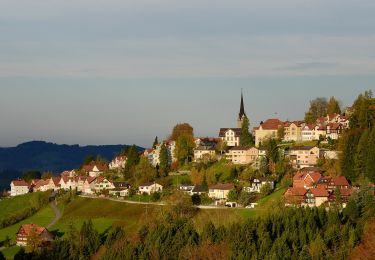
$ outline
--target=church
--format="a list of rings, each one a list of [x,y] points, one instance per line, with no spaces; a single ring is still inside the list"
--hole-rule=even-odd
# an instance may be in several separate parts
[[[240,111],[238,115],[237,123],[237,127],[235,128],[221,128],[219,134],[220,139],[225,142],[228,147],[233,147],[240,146],[240,142],[242,127],[245,117],[247,117],[244,106],[243,95],[242,90],[241,92]]]

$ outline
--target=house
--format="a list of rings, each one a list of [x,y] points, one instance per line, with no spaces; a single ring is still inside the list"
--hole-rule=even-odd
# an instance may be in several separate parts
[[[264,187],[265,185],[269,185],[271,189],[274,189],[274,181],[268,179],[263,177],[259,177],[261,178],[254,178],[251,182],[251,186],[247,187],[243,187],[244,191],[248,192],[252,193],[250,192],[260,193],[263,186]]]
[[[160,164],[160,158],[159,160],[161,148],[162,144],[157,144],[155,148],[156,149],[148,149],[144,151],[143,155],[148,158],[149,161],[151,165],[153,165],[155,167]],[[172,140],[166,140],[162,143],[166,146],[168,154],[169,164],[171,164],[177,160],[175,156],[175,151],[174,153],[176,146],[176,142]]]
[[[322,188],[312,188],[308,190],[305,195],[305,203],[309,206],[313,206],[318,207],[327,202],[330,195],[326,189]]]
[[[27,246],[28,240],[30,238],[39,237],[41,240],[43,244],[48,243],[53,241],[53,235],[45,228],[35,224],[23,224],[19,229],[16,236],[16,244],[19,246]]]
[[[95,177],[87,177],[84,182],[83,187],[83,188],[82,192],[86,194],[94,194],[95,192],[96,179],[98,179]]]
[[[113,170],[118,169],[124,169],[127,161],[127,157],[125,156],[117,156],[110,162],[109,167],[109,169]]]
[[[70,170],[72,171],[64,171],[59,175],[62,177],[72,177],[77,176],[77,172],[74,170]]]
[[[283,127],[283,122],[278,119],[268,119],[264,122],[261,122],[261,124],[253,130],[255,137],[255,146],[258,147],[261,143],[262,142],[272,138],[276,138],[279,136],[277,136],[279,128]]]
[[[192,184],[182,184],[179,186],[179,190],[186,193],[190,194],[192,190],[193,190],[195,186]]]
[[[65,176],[61,178],[59,184],[61,188],[61,189],[66,190],[71,190],[76,189],[77,185],[76,184],[75,177],[65,177]]]
[[[48,180],[49,182],[49,190],[53,190],[54,191],[58,190],[62,187],[60,185],[61,177],[57,176],[58,177],[52,177]]]
[[[219,136],[224,143],[229,147],[233,147],[241,145],[240,144],[240,140],[242,131],[241,128],[221,128],[219,134]]]
[[[291,187],[287,189],[287,190],[284,194],[284,198],[287,205],[289,204],[298,205],[299,205],[305,201],[305,196],[307,192],[307,191],[305,188],[301,187]]]
[[[304,141],[309,141],[316,140],[315,137],[315,131],[316,125],[312,124],[307,124],[303,126],[301,130],[301,140]]]
[[[50,184],[49,180],[45,180],[41,179],[39,180],[35,180],[35,184],[31,186],[33,187],[32,188],[34,192],[39,191],[43,192],[49,190],[50,188]]]
[[[145,183],[139,186],[139,193],[142,194],[147,194],[149,195],[156,192],[161,192],[163,190],[163,186],[155,182],[147,182],[149,183]]]
[[[293,180],[293,187],[297,188],[301,188],[308,189],[315,187],[319,182],[322,177],[321,173],[317,171],[299,171],[294,175]]]
[[[216,152],[215,147],[200,146],[194,149],[194,162],[201,161],[207,161],[211,160],[215,158]]]
[[[89,177],[85,176],[76,176],[75,178],[74,176],[75,186],[77,191],[79,192],[83,192],[84,188],[84,184],[86,180]]]
[[[108,168],[107,164],[103,163],[91,162],[92,163],[82,166],[82,171],[89,175],[91,177],[97,177],[105,171],[109,169]]]
[[[343,130],[343,126],[341,124],[337,123],[329,123],[326,127],[326,136],[333,140],[337,140],[341,134]]]
[[[284,135],[283,140],[286,141],[291,141],[300,142],[302,139],[302,129],[304,125],[304,122],[302,121],[292,121],[294,122],[285,121],[283,127],[284,125]]]
[[[13,180],[10,185],[11,187],[11,191],[10,195],[12,196],[16,196],[25,194],[29,193],[30,187],[29,189],[29,184],[23,180]]]
[[[226,154],[226,159],[230,161],[235,164],[250,164],[257,163],[258,159],[259,150],[257,148],[253,147],[249,148],[250,147],[237,146],[235,147],[230,148]]]
[[[225,183],[227,184],[219,184],[209,187],[209,191],[208,196],[213,199],[218,200],[226,200],[230,190],[234,189],[234,185],[230,183]]]
[[[109,195],[119,196],[121,197],[125,197],[129,195],[130,184],[123,182],[114,182],[113,184],[115,188],[109,190]]]
[[[192,195],[196,194],[199,195],[206,194],[208,193],[208,189],[207,186],[203,185],[195,185],[193,189],[191,190],[190,194]]]
[[[310,146],[294,146],[296,147],[291,147],[289,150],[289,156],[292,166],[298,169],[314,166],[317,164],[318,160],[320,157],[320,150],[318,147]]]
[[[95,183],[95,187],[94,185],[95,192],[100,192],[104,190],[110,190],[115,188],[115,187],[112,181],[108,180],[107,178],[103,177],[99,176],[101,177],[97,177]]]
[[[220,138],[208,137],[198,137],[200,138],[195,138],[194,142],[195,142],[196,147],[201,147],[199,146],[208,147],[215,147],[221,139]]]

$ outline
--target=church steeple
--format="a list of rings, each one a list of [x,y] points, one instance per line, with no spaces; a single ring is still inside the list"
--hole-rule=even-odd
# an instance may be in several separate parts
[[[244,107],[243,96],[243,92],[241,88],[241,97],[240,110],[237,122],[237,127],[240,128],[242,127],[243,120],[246,115]]]

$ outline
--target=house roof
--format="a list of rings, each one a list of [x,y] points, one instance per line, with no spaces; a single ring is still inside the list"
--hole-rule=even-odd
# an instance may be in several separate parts
[[[313,188],[309,190],[311,191],[310,192],[316,197],[328,197],[329,195],[328,191],[326,189],[322,188]]]
[[[127,183],[123,182],[113,182],[113,184],[115,187],[116,188],[128,188],[131,186]]]
[[[193,150],[202,151],[215,151],[215,147],[200,146],[198,147]]]
[[[303,122],[305,121],[287,121],[282,124],[286,127],[288,127],[292,124],[294,124],[299,127],[300,126],[305,123]]]
[[[159,185],[161,185],[155,182],[145,182],[147,183],[143,183],[140,185],[138,186],[150,186],[155,184]]]
[[[53,182],[55,186],[59,185],[59,183],[61,179],[61,177],[52,177],[51,179]]]
[[[235,133],[235,137],[240,137],[242,132],[242,129],[240,128],[220,128],[219,137],[225,137],[225,133],[229,130],[231,130]]]
[[[93,170],[95,166],[96,166],[99,171],[103,171],[108,170],[108,165],[105,163],[97,163],[93,161],[89,164],[85,165],[82,166],[82,170],[85,172],[89,172]]]
[[[37,189],[43,186],[48,185],[49,185],[49,180],[44,180],[40,179],[42,180],[38,180],[35,184],[34,188]]]
[[[349,197],[350,196],[354,193],[354,190],[350,188],[351,189],[340,189],[340,194],[343,196]]]
[[[316,171],[307,172],[299,171],[294,175],[293,180],[305,180],[309,175],[312,178],[313,182],[318,183],[322,176],[320,172]]]
[[[232,147],[228,150],[240,150],[245,151],[249,150],[253,148],[258,150],[257,148],[253,147],[239,146],[235,146],[233,147]]]
[[[22,229],[28,237],[28,235],[29,235],[32,230],[34,230],[34,233],[35,231],[37,235],[43,234],[42,233],[47,229],[36,224],[23,224],[20,228],[18,232],[19,233]]]
[[[285,192],[288,193],[289,193],[294,196],[304,196],[307,192],[307,190],[305,188],[301,187],[291,187]]]
[[[13,180],[12,182],[14,186],[29,186],[27,182],[23,180]]]
[[[209,189],[225,190],[230,190],[234,189],[234,185],[231,183],[226,183],[224,184],[217,184],[209,187]]]
[[[192,191],[193,192],[206,192],[208,191],[207,187],[206,187],[203,185],[195,185]]]
[[[338,177],[333,177],[332,179],[332,183],[336,186],[349,186],[349,182],[347,180],[345,176],[336,176]]]
[[[268,119],[259,126],[261,126],[263,130],[277,130],[282,124],[283,126],[283,122],[278,119]]]

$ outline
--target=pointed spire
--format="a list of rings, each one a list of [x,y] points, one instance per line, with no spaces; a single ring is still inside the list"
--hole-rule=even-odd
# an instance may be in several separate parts
[[[243,94],[242,87],[241,90],[241,102],[240,106],[239,119],[241,120],[244,115],[246,116],[245,109],[244,109]]]

